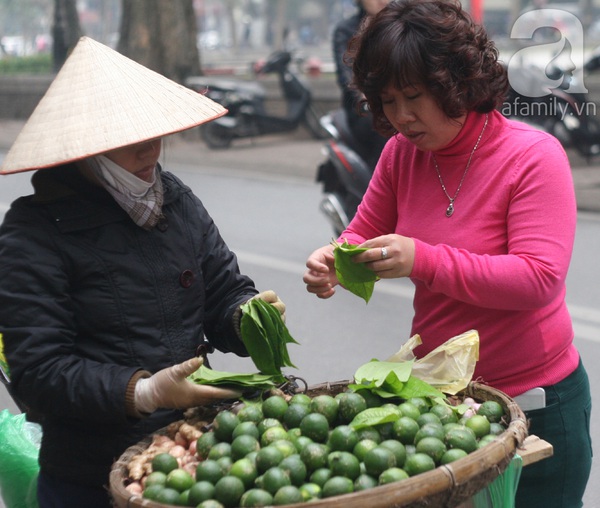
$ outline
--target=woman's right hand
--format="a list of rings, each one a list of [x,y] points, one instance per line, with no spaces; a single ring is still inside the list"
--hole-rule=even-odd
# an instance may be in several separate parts
[[[150,377],[138,380],[135,389],[135,408],[142,413],[151,413],[160,408],[185,409],[214,403],[223,399],[233,399],[238,398],[243,394],[239,391],[221,388],[213,386],[201,385],[188,380],[187,377],[199,369],[203,362],[201,358],[196,357],[184,362],[161,370]]]
[[[307,291],[314,294],[318,297],[324,299],[331,297],[335,292],[335,286],[339,284],[335,270],[333,253],[334,247],[329,244],[318,249],[311,254],[306,263],[308,269],[303,276],[303,280],[307,286]]]

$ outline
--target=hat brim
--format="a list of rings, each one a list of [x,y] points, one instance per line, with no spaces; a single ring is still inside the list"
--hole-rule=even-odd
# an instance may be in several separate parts
[[[147,68],[111,49],[87,37],[82,37],[15,140],[0,167],[0,174],[9,174],[45,168],[79,160],[111,150],[173,134],[195,127],[224,115],[228,111],[218,103]]]

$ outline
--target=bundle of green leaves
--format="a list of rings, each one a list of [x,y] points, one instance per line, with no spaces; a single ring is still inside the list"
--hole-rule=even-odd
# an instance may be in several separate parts
[[[204,366],[202,366],[187,379],[198,384],[213,385],[221,385],[229,387],[239,387],[262,391],[274,388],[277,384],[274,376],[257,373],[247,374],[217,371]]]
[[[225,385],[256,390],[266,390],[277,386],[285,382],[286,378],[282,372],[283,367],[296,367],[291,361],[287,348],[288,343],[299,344],[291,335],[279,311],[270,304],[256,297],[241,305],[242,312],[240,326],[242,340],[252,360],[259,372],[251,374],[243,374],[215,371],[203,366],[187,378],[198,384]]]
[[[414,360],[399,362],[388,362],[375,359],[359,367],[355,373],[354,378],[355,384],[349,384],[348,388],[360,394],[362,390],[368,390],[384,399],[399,399],[408,400],[415,397],[429,398],[439,404],[445,404],[445,395],[435,387],[411,374]],[[395,408],[387,406],[369,408],[359,413],[350,424],[354,429],[359,429],[396,421],[399,417],[399,413]]]
[[[341,245],[333,239],[335,267],[337,277],[341,285],[349,291],[363,299],[368,303],[374,290],[374,284],[379,279],[376,274],[363,263],[357,263],[352,261],[352,257],[369,249],[366,248],[360,248],[356,245],[350,244],[345,240]]]
[[[354,375],[355,384],[352,384],[348,387],[355,390],[368,389],[382,398],[401,398],[406,400],[413,397],[424,397],[445,399],[445,395],[439,390],[428,383],[412,375],[414,360],[398,362],[381,361],[374,359],[364,364],[357,369]]]
[[[242,340],[260,373],[274,376],[283,382],[285,379],[281,371],[282,367],[296,367],[290,360],[287,345],[291,343],[299,344],[291,335],[279,311],[270,304],[258,298],[254,298],[242,305],[241,330]]]

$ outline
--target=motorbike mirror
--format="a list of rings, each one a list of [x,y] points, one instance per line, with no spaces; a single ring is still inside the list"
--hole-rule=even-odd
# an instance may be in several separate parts
[[[258,73],[264,74],[274,72],[278,72],[284,70],[288,66],[291,61],[291,56],[290,52],[286,51],[276,51],[271,54]]]
[[[584,68],[587,72],[591,72],[597,70],[600,66],[600,48],[596,48],[590,57],[584,64]]]
[[[264,68],[266,61],[262,59],[251,63],[251,69],[252,73],[257,75],[261,73],[263,68]]]

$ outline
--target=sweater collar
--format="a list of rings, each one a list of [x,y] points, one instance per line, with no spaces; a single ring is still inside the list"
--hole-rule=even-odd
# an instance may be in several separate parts
[[[437,157],[460,156],[467,155],[471,153],[476,142],[482,131],[485,122],[486,114],[469,111],[466,117],[463,125],[456,137],[446,146],[434,152]],[[490,118],[493,113],[489,113]]]

